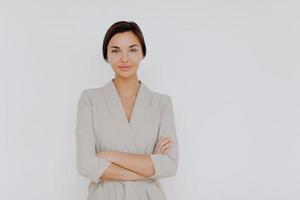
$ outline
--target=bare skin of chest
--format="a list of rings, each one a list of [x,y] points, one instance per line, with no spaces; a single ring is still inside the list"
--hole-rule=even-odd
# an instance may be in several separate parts
[[[121,98],[121,100],[123,107],[124,110],[128,121],[130,121],[131,116],[133,109],[135,101],[135,98]]]

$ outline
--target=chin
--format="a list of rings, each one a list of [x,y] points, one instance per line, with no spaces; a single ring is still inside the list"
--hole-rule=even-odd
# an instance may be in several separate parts
[[[118,72],[117,75],[118,77],[126,79],[127,78],[129,78],[135,75],[135,73],[128,73],[124,72],[126,73],[122,72]]]
[[[118,76],[122,78],[129,78],[136,75],[137,73],[138,72],[134,70],[130,70],[125,72],[123,71],[116,71],[117,76]]]

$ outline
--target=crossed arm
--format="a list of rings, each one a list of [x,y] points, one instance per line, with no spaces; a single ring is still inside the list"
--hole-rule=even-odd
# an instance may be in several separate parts
[[[108,160],[112,163],[104,172],[100,178],[102,179],[117,180],[137,180],[146,179],[154,174],[155,172],[153,164],[149,155],[138,154],[134,153],[128,153],[116,151],[104,151],[99,153],[98,151],[97,156]],[[159,153],[166,153],[169,151],[171,142],[169,138],[161,138],[157,144],[154,153],[158,154]]]
[[[101,179],[120,180],[133,180],[144,179],[161,178],[175,175],[177,170],[178,154],[177,140],[173,114],[172,105],[170,97],[163,99],[163,107],[161,113],[160,126],[158,135],[170,136],[170,137],[174,143],[174,149],[173,147],[169,154],[170,146],[167,141],[161,142],[161,137],[156,146],[154,152],[148,155],[140,154],[133,154],[115,151],[103,152],[95,152],[96,139],[93,127],[92,108],[91,100],[87,91],[83,91],[78,103],[77,120],[76,130],[77,156],[77,167],[78,171],[81,175],[89,178],[96,183],[100,183]]]
[[[154,175],[154,168],[149,156],[145,155],[132,154],[128,153],[121,152],[115,151],[107,151],[105,152],[101,152],[97,153],[97,156],[100,157],[104,158],[112,162],[112,163],[104,172],[101,177],[101,179],[118,180],[136,180],[147,179],[147,177],[152,175],[153,173]]]

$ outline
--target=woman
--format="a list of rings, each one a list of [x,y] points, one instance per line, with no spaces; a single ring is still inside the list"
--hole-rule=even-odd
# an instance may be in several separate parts
[[[80,174],[90,179],[88,199],[93,200],[165,200],[166,197],[158,179],[176,175],[178,160],[178,147],[171,99],[169,96],[151,91],[143,82],[138,79],[137,72],[140,62],[146,56],[146,47],[142,33],[137,24],[133,22],[120,21],[113,24],[107,31],[103,41],[103,57],[111,66],[115,73],[115,77],[102,87],[83,90],[78,102],[76,133],[77,147],[77,167]]]

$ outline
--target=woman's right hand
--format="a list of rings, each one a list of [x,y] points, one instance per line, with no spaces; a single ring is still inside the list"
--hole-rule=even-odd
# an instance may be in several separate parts
[[[173,142],[170,137],[164,137],[162,136],[157,143],[154,151],[154,154],[168,154],[172,146]]]

